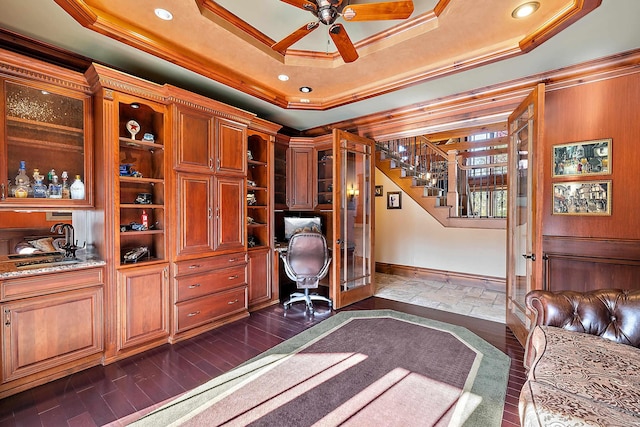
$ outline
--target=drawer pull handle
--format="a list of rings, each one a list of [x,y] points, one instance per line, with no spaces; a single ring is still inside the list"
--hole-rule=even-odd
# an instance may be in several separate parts
[[[193,264],[188,267],[189,269],[193,269],[200,268],[200,265],[196,264]]]
[[[237,279],[239,276],[237,275],[232,275],[234,276],[229,276],[228,279],[231,280]]]
[[[227,261],[229,262],[234,262],[238,260],[236,258],[232,258]]]
[[[199,283],[197,283],[195,284],[191,285],[190,284],[189,289],[194,289],[199,287],[202,285]]]
[[[236,300],[230,301],[229,300],[228,305],[232,305],[238,302],[238,299],[234,299]]]
[[[201,311],[197,311],[190,313],[186,316],[189,317],[193,317],[201,313],[199,312]]]

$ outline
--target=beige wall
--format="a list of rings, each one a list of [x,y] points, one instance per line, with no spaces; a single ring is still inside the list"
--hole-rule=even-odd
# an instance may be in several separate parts
[[[402,191],[395,184],[376,168],[376,185],[383,185],[383,197],[375,197],[376,218],[375,223],[375,258],[377,262],[417,267],[436,270],[455,272],[502,278],[506,278],[506,230],[489,230],[450,228],[445,228],[404,193],[402,199],[402,209],[387,210],[386,205],[386,195],[388,191]]]

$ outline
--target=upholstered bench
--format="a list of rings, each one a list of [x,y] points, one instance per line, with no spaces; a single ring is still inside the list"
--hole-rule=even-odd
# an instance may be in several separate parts
[[[583,293],[568,291],[559,292],[533,291],[526,295],[526,305],[536,317],[526,343],[525,361],[528,376],[520,395],[520,417],[522,426],[640,426],[640,322],[640,291],[628,291],[609,289]]]

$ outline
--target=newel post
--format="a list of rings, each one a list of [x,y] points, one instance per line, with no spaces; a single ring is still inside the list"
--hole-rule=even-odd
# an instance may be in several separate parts
[[[456,158],[458,154],[458,150],[449,150],[447,153],[448,181],[447,204],[450,208],[450,216],[459,217],[459,202],[457,182],[458,180],[458,170]]]

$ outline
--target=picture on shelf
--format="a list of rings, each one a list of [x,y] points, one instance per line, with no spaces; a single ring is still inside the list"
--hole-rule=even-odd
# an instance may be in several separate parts
[[[611,215],[611,181],[580,181],[578,182],[559,182],[553,184],[553,214],[558,215]]]
[[[401,192],[388,192],[387,195],[387,209],[401,209]]]
[[[558,145],[553,147],[553,176],[590,175],[611,173],[611,139],[597,140]]]

